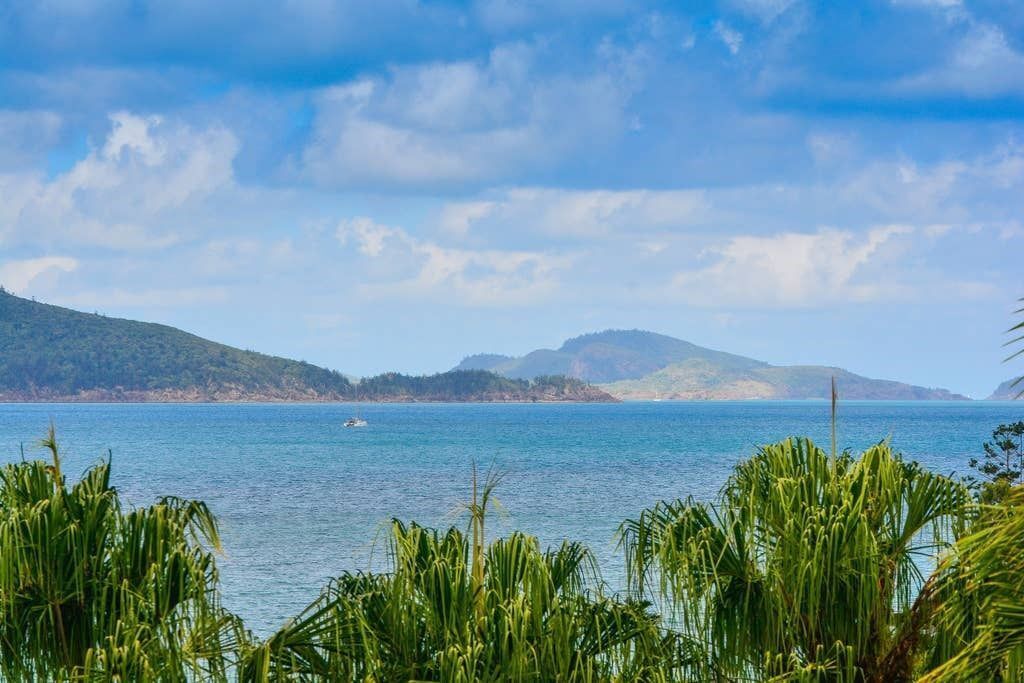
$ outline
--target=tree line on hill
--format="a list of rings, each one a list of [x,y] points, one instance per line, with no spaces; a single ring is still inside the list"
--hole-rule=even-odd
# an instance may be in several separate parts
[[[455,371],[419,377],[390,372],[355,383],[341,373],[307,363],[230,347],[163,325],[116,319],[35,302],[0,291],[0,400],[212,400],[549,401],[569,400],[610,401],[612,397],[580,380],[563,377],[539,377],[531,381],[511,379],[481,370]]]

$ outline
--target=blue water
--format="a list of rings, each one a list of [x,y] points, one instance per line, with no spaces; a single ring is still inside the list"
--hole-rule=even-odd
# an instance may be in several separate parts
[[[597,404],[370,405],[361,409],[369,427],[345,430],[340,424],[353,413],[350,405],[0,404],[0,457],[19,460],[19,445],[25,443],[27,456],[43,455],[35,444],[53,420],[65,453],[64,472],[72,478],[112,450],[114,482],[132,505],[143,505],[169,494],[206,500],[221,521],[225,555],[220,559],[225,605],[242,616],[257,633],[266,634],[315,598],[326,579],[345,570],[361,570],[380,563],[385,548],[378,534],[391,516],[431,525],[466,524],[457,508],[468,499],[473,461],[483,470],[492,465],[504,475],[496,494],[505,511],[489,525],[495,534],[515,527],[538,536],[546,546],[567,538],[586,542],[599,558],[603,576],[612,588],[621,587],[623,560],[615,548],[615,533],[620,522],[659,500],[683,497],[712,498],[737,460],[752,453],[757,445],[799,433],[829,443],[829,405],[824,402],[773,402],[755,401]],[[1024,419],[1024,403],[911,403],[867,402],[840,405],[839,446],[861,449],[888,436],[902,453],[942,472],[965,472],[967,462],[999,423]]]

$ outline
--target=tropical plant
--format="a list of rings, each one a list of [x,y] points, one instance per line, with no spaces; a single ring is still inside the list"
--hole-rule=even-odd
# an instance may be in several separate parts
[[[661,602],[684,638],[706,644],[703,680],[910,681],[928,634],[928,617],[935,604],[931,584],[925,582],[921,565],[947,545],[964,524],[969,496],[964,485],[900,459],[884,441],[854,458],[848,453],[828,455],[808,439],[790,439],[764,447],[752,458],[739,464],[713,506],[691,500],[661,503],[621,527],[630,583],[640,596],[650,595]]]
[[[970,533],[959,539],[952,551],[939,567],[934,589],[938,604],[933,639],[935,645],[930,663],[932,670],[922,677],[922,683],[951,683],[963,681],[1024,681],[1024,552],[1024,487],[1015,487],[998,505],[983,505]]]
[[[992,432],[992,441],[983,443],[984,459],[970,458],[968,465],[980,473],[983,478],[978,487],[982,502],[990,503],[996,502],[1009,494],[1011,487],[1021,482],[1024,475],[1024,420],[1014,423],[1002,424]]]
[[[248,651],[241,672],[243,681],[292,680],[371,681],[442,681],[449,682],[669,680],[688,663],[680,639],[664,634],[645,603],[621,602],[594,592],[596,570],[590,553],[579,544],[566,542],[557,549],[542,553],[536,539],[519,532],[485,546],[484,519],[491,485],[470,505],[472,540],[455,528],[442,532],[394,521],[390,533],[391,572],[384,574],[345,574],[330,584],[316,602],[261,645]]]
[[[220,608],[216,592],[217,572],[213,556],[206,546],[219,547],[217,527],[208,509],[200,502],[166,498],[149,507],[124,511],[110,480],[110,460],[94,466],[70,489],[61,470],[60,452],[52,429],[43,443],[53,462],[31,461],[5,465],[0,471],[0,677],[6,680],[225,680],[236,638],[241,633],[236,620]]]
[[[1015,336],[1003,345],[1006,346],[1019,346],[1021,347],[1006,358],[1004,362],[1009,361],[1024,354],[1024,319],[1010,328],[1007,333]],[[1020,386],[1024,380],[1024,374],[1015,380],[1010,386],[1011,389]],[[1014,315],[1020,315],[1024,314],[1024,307],[1015,310]],[[1019,398],[1024,394],[1024,387],[1021,388],[1016,397]],[[1018,302],[1024,302],[1024,298],[1020,298]]]

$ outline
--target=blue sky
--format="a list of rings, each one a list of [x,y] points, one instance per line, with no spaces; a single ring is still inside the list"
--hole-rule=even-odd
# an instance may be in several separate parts
[[[900,0],[858,3],[747,0],[683,3],[601,0],[438,2],[293,0],[275,5],[244,2],[68,0],[7,4],[0,11],[0,283],[20,294],[86,310],[167,323],[241,347],[308,360],[354,374],[441,371],[473,352],[520,353],[604,328],[645,328],[776,363],[833,363],[857,372],[984,396],[1016,369],[999,364],[1015,298],[1024,294],[1024,4],[1000,0]]]

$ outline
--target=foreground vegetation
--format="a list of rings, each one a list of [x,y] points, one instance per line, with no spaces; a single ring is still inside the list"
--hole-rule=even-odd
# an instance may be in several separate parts
[[[895,681],[911,680],[925,649],[940,644],[925,641],[935,599],[918,566],[919,558],[944,550],[967,524],[969,494],[964,485],[901,460],[882,442],[855,458],[846,453],[833,458],[807,439],[792,439],[763,448],[755,457],[738,465],[714,506],[690,501],[660,504],[622,527],[632,579],[637,589],[660,597],[678,620],[685,635],[706,646],[706,680],[765,680],[769,679]]]
[[[390,570],[383,573],[345,573],[330,583],[310,606],[265,640],[257,639],[220,604],[215,556],[219,544],[216,521],[201,502],[166,498],[149,507],[125,510],[110,485],[110,464],[102,462],[69,487],[61,470],[60,450],[52,434],[44,441],[51,462],[23,461],[0,469],[0,675],[4,680],[159,681],[758,681],[1024,681],[1024,494],[1024,489],[1001,470],[976,488],[905,461],[883,442],[858,455],[825,451],[804,438],[765,446],[738,466],[714,504],[686,501],[662,502],[621,526],[629,579],[627,597],[606,594],[589,550],[573,542],[544,552],[534,537],[519,533],[488,542],[486,523],[494,481],[473,490],[467,529],[434,530],[395,520],[390,527]]]
[[[443,533],[395,521],[391,530],[392,572],[381,575],[346,574],[334,581],[304,613],[245,656],[241,680],[450,681],[454,682],[668,680],[671,668],[684,656],[678,638],[665,632],[644,603],[622,602],[600,595],[590,552],[578,544],[567,542],[555,550],[541,552],[536,539],[517,532],[486,547],[483,540],[485,503],[472,505],[472,541],[455,528]]]
[[[152,680],[225,679],[231,651],[239,644],[240,622],[219,606],[215,560],[210,550],[220,547],[215,520],[203,503],[167,498],[147,508],[125,511],[110,483],[110,463],[99,464],[69,489],[61,472],[59,451],[52,432],[43,444],[53,456],[50,463],[34,461],[5,465],[0,472],[0,675],[10,681],[82,679],[97,680]]]

